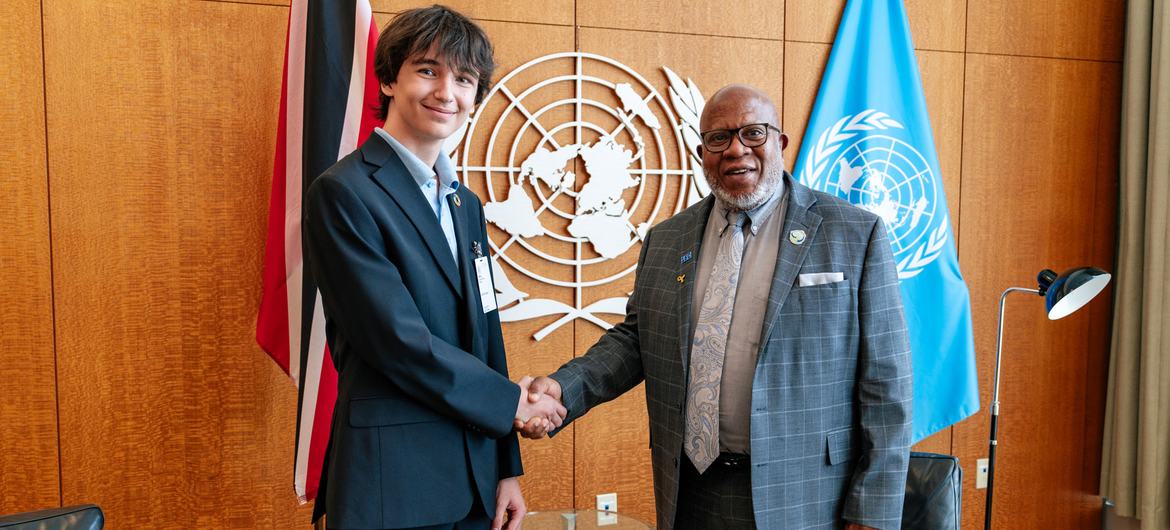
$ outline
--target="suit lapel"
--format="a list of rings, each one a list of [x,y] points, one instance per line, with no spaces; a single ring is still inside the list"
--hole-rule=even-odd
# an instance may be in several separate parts
[[[419,190],[417,184],[398,156],[384,140],[373,133],[363,145],[361,149],[367,162],[379,167],[372,175],[373,179],[383,188],[405,213],[416,229],[450,286],[457,294],[460,290],[460,281],[443,232],[433,211]]]
[[[785,217],[775,271],[772,280],[769,298],[760,339],[760,353],[766,351],[766,345],[777,320],[777,316],[791,290],[792,286],[813,242],[822,219],[821,215],[808,211],[816,201],[816,197],[810,189],[795,182],[791,175],[786,172],[784,178],[789,191],[789,200]],[[794,242],[791,236],[795,231],[803,231],[804,236],[800,243]]]
[[[688,367],[691,342],[691,314],[694,294],[697,266],[707,219],[714,204],[714,196],[708,196],[696,209],[679,215],[690,215],[691,218],[682,223],[683,227],[676,245],[678,252],[678,278],[682,278],[678,305],[677,303],[678,337],[679,352],[684,367]]]
[[[477,297],[478,289],[474,264],[475,257],[471,253],[471,248],[476,240],[468,220],[467,208],[461,204],[471,199],[466,197],[462,198],[457,202],[455,198],[462,194],[464,187],[455,193],[449,196],[447,202],[449,209],[452,213],[456,237],[456,252],[458,257],[463,299],[463,317],[467,325],[467,333],[463,338],[465,350],[478,355],[471,343],[473,337],[477,336],[476,329],[482,309]],[[482,248],[486,256],[487,248]]]

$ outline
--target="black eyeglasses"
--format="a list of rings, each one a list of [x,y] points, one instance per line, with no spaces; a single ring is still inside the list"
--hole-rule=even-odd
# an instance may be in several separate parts
[[[779,128],[765,123],[745,125],[735,129],[718,129],[702,132],[701,137],[703,148],[712,153],[719,153],[729,148],[734,137],[738,137],[739,141],[746,147],[757,147],[764,144],[768,138],[768,129],[774,129],[777,133],[784,134]]]

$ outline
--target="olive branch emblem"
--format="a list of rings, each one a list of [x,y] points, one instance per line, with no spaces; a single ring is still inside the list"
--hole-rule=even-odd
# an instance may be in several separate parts
[[[834,155],[851,141],[870,131],[896,129],[905,129],[902,124],[885,113],[874,109],[867,109],[855,115],[846,115],[822,132],[810,152],[810,160],[803,166],[799,180],[811,188],[823,191],[827,189],[828,170]],[[920,245],[897,263],[899,281],[915,277],[941,253],[949,237],[949,218],[944,214],[939,226],[932,230],[925,244]]]

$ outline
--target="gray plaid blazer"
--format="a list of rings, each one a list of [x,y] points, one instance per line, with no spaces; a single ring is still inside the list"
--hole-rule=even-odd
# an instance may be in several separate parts
[[[909,453],[912,397],[910,353],[895,264],[883,224],[876,216],[829,195],[799,185],[786,173],[789,199],[753,383],[751,408],[752,494],[756,524],[761,529],[840,528],[846,520],[881,529],[897,529],[900,523]],[[708,198],[652,228],[643,245],[625,320],[606,333],[586,354],[567,363],[551,376],[561,384],[569,422],[645,380],[658,529],[670,530],[674,524],[684,427],[684,410],[695,269],[705,224],[715,199]],[[799,273],[843,272],[843,282],[799,287]],[[803,229],[806,239],[797,245],[789,234]]]

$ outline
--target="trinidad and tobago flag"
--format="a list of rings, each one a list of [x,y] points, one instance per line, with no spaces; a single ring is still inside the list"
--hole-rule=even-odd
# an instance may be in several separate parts
[[[299,386],[294,481],[295,491],[303,503],[316,499],[337,391],[337,375],[328,352],[325,336],[325,322],[317,284],[304,270],[301,224],[303,194],[316,177],[352,150],[381,123],[375,118],[379,87],[373,68],[373,53],[378,33],[368,0],[292,0],[290,11],[276,150],[269,211],[262,294],[257,323],[257,342]]]

